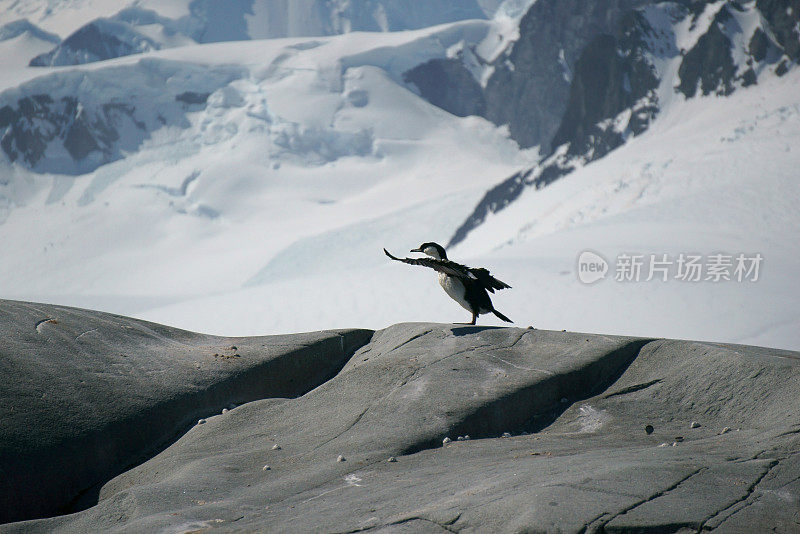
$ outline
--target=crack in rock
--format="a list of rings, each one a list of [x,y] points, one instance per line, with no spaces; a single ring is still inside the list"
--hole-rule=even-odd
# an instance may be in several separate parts
[[[604,532],[607,525],[616,518],[626,514],[644,504],[652,501],[676,489],[691,478],[708,468],[704,466],[694,470],[684,477],[666,488],[655,493],[644,499],[638,501],[628,507],[623,509],[610,517],[607,521],[602,522],[598,527],[598,532]]]
[[[747,489],[745,495],[720,510],[713,513],[701,523],[699,530],[713,530],[717,528],[734,515],[743,509],[757,501],[757,497],[751,499],[757,487],[763,480],[779,463],[780,459],[776,459],[769,463],[764,471]],[[731,510],[741,504],[743,504],[724,517],[715,527],[707,527],[708,523],[726,512]]]
[[[662,381],[662,379],[657,379],[644,383],[632,385],[624,388],[618,391],[607,394],[602,397],[605,399],[616,396],[623,395],[631,393],[645,389]]]

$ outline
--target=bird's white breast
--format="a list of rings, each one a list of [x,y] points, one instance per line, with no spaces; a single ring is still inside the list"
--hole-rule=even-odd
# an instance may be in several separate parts
[[[472,312],[472,309],[465,299],[465,287],[462,281],[457,277],[449,275],[445,273],[439,273],[439,282],[447,294],[464,308],[468,311]]]

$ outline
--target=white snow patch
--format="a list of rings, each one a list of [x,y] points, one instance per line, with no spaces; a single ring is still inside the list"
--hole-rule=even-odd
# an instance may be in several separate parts
[[[577,422],[579,426],[579,433],[593,433],[599,431],[608,420],[610,417],[606,411],[607,410],[599,410],[587,404],[586,404],[579,407],[578,411]]]

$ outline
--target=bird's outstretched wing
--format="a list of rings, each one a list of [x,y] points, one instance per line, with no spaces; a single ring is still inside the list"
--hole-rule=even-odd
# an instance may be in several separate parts
[[[439,272],[443,272],[447,274],[461,278],[468,279],[478,280],[477,275],[473,274],[469,268],[463,265],[447,260],[437,259],[429,257],[421,258],[399,258],[394,256],[384,248],[385,254],[391,259],[413,265],[419,265],[431,268]]]
[[[489,292],[494,293],[495,289],[499,290],[509,288],[511,288],[511,286],[493,277],[487,269],[483,268],[468,268],[469,271],[478,282],[486,288]]]

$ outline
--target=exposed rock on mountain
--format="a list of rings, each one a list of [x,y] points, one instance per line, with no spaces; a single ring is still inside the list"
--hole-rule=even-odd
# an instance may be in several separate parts
[[[10,415],[0,421],[4,486],[0,486],[0,510],[5,520],[78,511],[74,514],[3,526],[9,532],[128,530],[147,532],[215,527],[242,530],[351,532],[376,529],[592,532],[728,528],[732,530],[795,530],[797,523],[798,479],[800,354],[753,347],[517,329],[405,323],[374,333],[356,330],[255,338],[214,338],[97,312],[2,300],[0,348],[6,367],[0,393]],[[175,440],[190,420],[197,423]]]
[[[487,118],[497,124],[508,124],[511,136],[523,147],[538,145],[547,148],[560,123],[567,104],[575,63],[591,40],[600,34],[612,35],[616,33],[620,19],[630,8],[645,2],[634,0],[606,0],[595,2],[582,2],[578,0],[538,0],[520,21],[519,38],[507,52],[496,61],[494,72],[486,86]]]
[[[31,66],[57,66],[81,64],[149,51],[160,48],[158,43],[133,30],[125,23],[104,19],[98,19],[73,33],[51,51],[33,58],[30,63]]]
[[[767,22],[778,43],[790,60],[796,63],[800,61],[800,26],[798,22],[800,18],[800,0],[756,0],[756,6]]]
[[[404,81],[414,85],[422,96],[431,103],[457,116],[484,115],[486,111],[486,104],[482,89],[471,73],[459,59],[450,58],[448,59],[433,59],[408,71],[404,75]]]
[[[520,23],[520,38],[502,64],[509,66],[506,72],[501,67],[491,76],[485,92],[487,117],[499,124],[508,123],[512,136],[523,146],[539,143],[550,150],[536,167],[516,173],[490,190],[451,238],[450,246],[460,242],[491,213],[501,210],[516,199],[527,186],[542,187],[580,166],[597,159],[624,143],[626,138],[644,131],[659,111],[659,93],[679,92],[688,98],[701,94],[728,95],[738,87],[755,84],[763,73],[783,74],[792,55],[770,36],[775,33],[764,21],[786,22],[775,12],[791,13],[792,7],[713,2],[699,3],[654,2],[632,9],[633,2],[613,2],[609,5],[594,4],[581,28],[577,60],[560,47],[565,35],[572,35],[571,17],[548,15],[560,31],[534,62],[520,59],[520,54],[530,49],[528,56],[533,57],[534,45],[525,44],[539,9],[555,9],[544,1],[535,4]],[[531,83],[541,77],[542,83],[530,89],[539,103],[509,108],[515,111],[504,118],[491,111],[498,102],[518,102],[508,95],[524,94]],[[540,128],[535,136],[514,126],[515,119]],[[492,94],[492,84],[502,79],[502,96]],[[552,132],[545,129],[556,115],[559,121]],[[554,117],[547,118],[538,109],[542,104]],[[536,44],[542,38],[543,30],[532,34]],[[560,49],[558,58],[552,52]]]
[[[732,45],[731,40],[726,36],[731,25],[737,24],[727,8],[722,8],[714,17],[707,32],[700,37],[694,47],[685,52],[683,60],[680,65],[678,72],[680,83],[677,88],[687,97],[692,98],[699,88],[704,96],[713,92],[720,95],[726,95],[733,91],[736,71],[731,49]],[[750,41],[750,48],[760,57],[766,57],[766,41],[763,32],[754,33]]]
[[[205,95],[241,76],[241,68],[222,67],[209,70],[186,64],[159,60],[143,60],[136,65],[116,68],[117,76],[92,71],[59,73],[36,79],[0,95],[0,145],[11,162],[19,161],[36,170],[72,174],[87,172],[122,157],[122,152],[135,150],[152,131],[167,125],[182,127],[189,125],[184,114],[205,105],[207,101],[191,97],[206,88]]]

